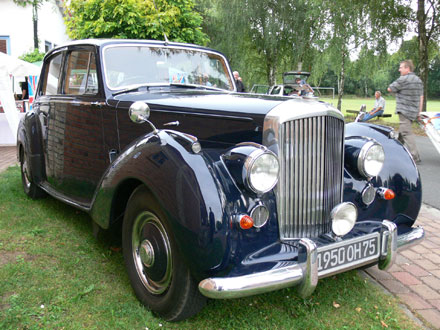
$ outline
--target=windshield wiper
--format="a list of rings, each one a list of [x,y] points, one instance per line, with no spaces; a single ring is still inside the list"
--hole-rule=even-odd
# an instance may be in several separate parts
[[[170,86],[176,87],[189,88],[195,89],[198,88],[207,89],[212,90],[223,91],[225,90],[217,87],[204,85],[194,84],[176,83],[170,83]]]
[[[211,86],[201,85],[192,84],[176,83],[170,83],[168,84],[143,84],[132,87],[118,91],[117,91],[111,94],[115,96],[126,93],[135,92],[141,90],[141,89],[146,87],[147,91],[151,88],[160,87],[170,87],[170,86],[182,88],[193,88],[191,89],[201,88],[205,89],[221,91],[226,91],[223,89]]]
[[[142,84],[137,86],[125,89],[112,93],[113,97],[114,96],[126,93],[134,92],[138,91],[142,88],[146,87],[148,91],[151,86],[148,84]]]

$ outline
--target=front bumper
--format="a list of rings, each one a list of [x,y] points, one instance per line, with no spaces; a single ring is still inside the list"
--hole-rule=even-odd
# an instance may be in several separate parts
[[[239,298],[277,290],[288,287],[294,286],[298,286],[299,293],[302,297],[306,297],[313,293],[316,287],[319,278],[326,277],[338,273],[363,266],[365,264],[360,263],[343,268],[339,268],[335,271],[322,275],[318,273],[318,249],[315,243],[309,239],[305,238],[298,241],[306,250],[306,257],[304,262],[266,271],[241,276],[220,278],[209,278],[204,280],[199,283],[199,290],[204,296],[215,299]],[[412,228],[408,233],[397,236],[397,226],[392,222],[385,219],[382,223],[382,230],[380,236],[380,252],[377,260],[368,260],[367,264],[378,263],[380,269],[388,269],[393,263],[395,259],[397,250],[402,250],[420,242],[425,236],[423,228],[419,227]]]

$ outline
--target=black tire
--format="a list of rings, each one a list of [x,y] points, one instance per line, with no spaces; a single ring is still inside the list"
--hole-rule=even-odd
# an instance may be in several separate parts
[[[179,321],[190,317],[201,311],[207,299],[199,293],[197,284],[193,279],[179,252],[164,213],[151,196],[145,186],[140,186],[133,193],[128,202],[124,217],[122,236],[123,255],[131,284],[138,299],[151,310],[168,321]]]
[[[27,153],[21,147],[20,154],[20,164],[22,183],[24,191],[30,198],[35,199],[41,198],[46,196],[46,193],[34,183],[32,182],[32,178],[30,173],[30,165],[28,162]]]

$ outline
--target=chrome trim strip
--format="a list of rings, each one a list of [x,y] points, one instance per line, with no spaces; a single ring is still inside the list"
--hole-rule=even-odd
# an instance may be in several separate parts
[[[318,278],[326,277],[338,273],[361,267],[365,264],[371,264],[378,262],[384,266],[390,267],[394,260],[397,247],[406,247],[421,241],[425,236],[423,228],[419,227],[412,228],[410,232],[401,236],[397,236],[397,228],[395,224],[387,220],[382,221],[383,229],[380,238],[381,253],[377,259],[364,262],[320,276],[318,276],[316,259],[317,251],[315,243],[308,239],[301,239],[300,244],[306,249],[307,257],[305,262],[287,266],[276,269],[258,273],[233,277],[217,278],[208,278],[199,282],[199,291],[208,298],[219,299],[239,298],[268,292],[292,286],[299,285],[300,294],[305,295],[310,295],[316,286]]]

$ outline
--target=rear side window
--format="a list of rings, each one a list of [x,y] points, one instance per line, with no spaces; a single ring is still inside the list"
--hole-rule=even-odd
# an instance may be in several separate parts
[[[64,86],[64,94],[73,95],[82,95],[86,94],[93,95],[97,94],[98,90],[98,85],[96,69],[96,62],[94,52],[82,50],[80,51],[73,51],[69,54],[67,62],[66,80]]]
[[[43,95],[54,95],[58,94],[58,86],[59,88],[62,60],[62,55],[61,53],[51,58],[46,71],[42,92]]]

